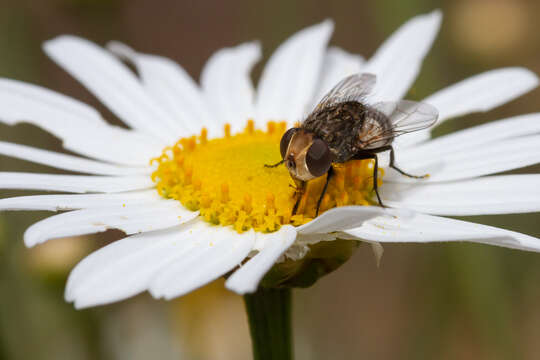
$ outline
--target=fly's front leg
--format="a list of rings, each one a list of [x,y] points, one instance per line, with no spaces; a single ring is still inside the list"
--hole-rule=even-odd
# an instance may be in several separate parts
[[[326,181],[320,196],[317,202],[315,217],[317,217],[319,212],[320,206],[323,198],[327,190],[328,185],[330,180],[334,174],[334,171],[332,166],[331,165],[327,173]]]
[[[302,180],[294,179],[296,186],[296,191],[295,195],[296,197],[296,201],[292,211],[292,215],[295,215],[298,209],[299,205],[304,193],[306,188],[307,182]]]
[[[401,174],[408,177],[412,178],[421,179],[426,178],[429,176],[428,174],[420,176],[412,175],[402,170],[395,165],[395,157],[394,150],[392,146],[390,146],[390,164],[389,166],[397,171]]]
[[[264,167],[269,168],[274,168],[284,163],[284,160],[282,160],[277,163],[273,164],[264,164]]]

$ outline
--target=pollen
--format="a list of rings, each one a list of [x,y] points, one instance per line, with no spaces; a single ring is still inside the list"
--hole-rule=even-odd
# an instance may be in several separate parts
[[[281,159],[279,151],[280,139],[286,129],[285,122],[268,122],[265,131],[256,129],[253,121],[249,120],[243,132],[232,134],[230,124],[225,124],[223,138],[209,139],[207,130],[203,128],[199,136],[179,139],[173,146],[166,147],[159,157],[152,159],[151,163],[157,163],[157,169],[151,174],[159,194],[164,198],[176,200],[191,211],[200,211],[200,216],[206,221],[216,225],[230,226],[240,233],[251,229],[266,233],[278,230],[282,225],[289,224],[297,226],[307,223],[315,217],[316,206],[326,180],[325,176],[309,181],[303,194],[298,193],[286,167],[282,165],[270,168],[264,166],[278,163]],[[373,160],[356,160],[341,164],[333,164],[335,176],[330,180],[327,191],[321,202],[319,214],[337,206],[373,204]],[[291,214],[298,197],[300,201],[296,214]],[[379,183],[384,171],[379,169]]]

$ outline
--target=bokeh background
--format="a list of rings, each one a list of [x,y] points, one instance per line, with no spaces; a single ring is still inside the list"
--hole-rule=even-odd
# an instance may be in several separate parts
[[[307,25],[332,17],[337,23],[332,43],[368,57],[389,34],[410,17],[440,7],[444,13],[442,29],[418,80],[407,97],[418,100],[442,87],[479,72],[503,66],[523,65],[540,74],[540,2],[533,0],[491,0],[323,1],[317,0],[257,2],[249,1],[52,0],[0,0],[0,76],[36,83],[70,95],[98,108],[110,122],[119,122],[84,89],[43,55],[39,45],[45,40],[64,33],[80,35],[102,44],[113,39],[124,41],[143,52],[161,54],[176,60],[197,79],[205,60],[219,48],[259,38],[263,42],[265,58],[288,36]],[[457,243],[428,245],[388,245],[378,269],[368,246],[361,247],[349,262],[311,288],[294,292],[294,327],[296,359],[540,359],[540,255],[474,244]],[[63,288],[70,269],[85,255],[123,235],[114,231],[95,236],[54,240],[28,251],[22,244],[23,229],[47,213],[0,213],[0,359],[251,359],[250,341],[241,297],[224,290],[222,280],[172,302],[155,301],[147,293],[117,304],[79,311],[63,301]],[[436,131],[438,135],[512,115],[540,111],[540,89],[494,111],[451,120]],[[0,126],[0,139],[61,151],[59,140],[29,125]],[[485,216],[468,218],[476,222],[503,227],[540,237],[540,217],[537,213],[524,215]],[[1,171],[57,172],[56,170],[0,156]],[[23,192],[0,191],[0,197],[17,195]],[[540,172],[537,165],[517,172]],[[254,79],[261,73],[261,64],[254,70]]]

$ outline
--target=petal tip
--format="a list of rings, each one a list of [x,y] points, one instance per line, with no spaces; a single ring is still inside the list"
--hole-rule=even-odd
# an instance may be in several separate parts
[[[78,37],[73,35],[67,34],[63,34],[50,39],[43,42],[42,45],[42,49],[43,49],[45,53],[50,54],[50,52],[54,51],[58,46],[61,46],[66,43],[79,42],[87,42],[87,40]]]
[[[71,289],[66,288],[64,294],[64,300],[68,303],[73,303],[75,301],[75,297],[74,296],[70,290]]]
[[[328,39],[333,32],[335,27],[335,23],[333,19],[327,18],[320,23],[315,25],[314,27],[318,27],[319,28],[321,32],[326,33],[326,37],[327,35]]]
[[[95,306],[102,305],[101,303],[93,301],[85,300],[79,300],[79,299],[73,301],[74,308],[77,310],[82,310]]]
[[[131,47],[126,44],[119,41],[113,40],[106,43],[105,48],[113,54],[118,57],[122,59],[127,59],[134,58],[135,56],[135,52]]]
[[[523,67],[518,68],[526,79],[526,81],[530,82],[531,89],[537,87],[539,83],[539,78],[537,74],[531,70],[527,68]]]
[[[443,17],[443,13],[440,9],[436,9],[431,12],[419,15],[412,19],[411,18],[411,22],[416,20],[417,24],[423,24],[420,26],[425,26],[430,29],[436,34],[438,31],[442,22]]]
[[[329,18],[327,18],[320,23],[329,30],[333,30],[335,26],[335,23],[333,19]]]
[[[36,246],[36,243],[34,243],[29,241],[28,242],[25,238],[24,243],[27,248],[32,248]]]
[[[40,239],[30,233],[29,232],[30,228],[24,233],[23,238],[24,243],[27,248],[32,248],[36,246],[38,244],[42,242]]]
[[[431,17],[435,20],[440,22],[442,20],[443,14],[442,10],[440,9],[436,9],[432,11],[429,15]]]
[[[334,29],[335,24],[333,20],[329,18],[326,19],[320,22],[307,27],[301,30],[297,33],[294,35],[298,34],[305,33],[315,33],[324,34],[328,37],[330,36]]]
[[[242,286],[243,284],[236,282],[232,282],[228,280],[225,284],[225,287],[229,290],[239,295],[243,295],[256,292],[257,286],[250,286],[252,285],[246,286]]]
[[[242,44],[239,45],[234,48],[237,51],[243,51],[241,50],[247,51],[250,55],[250,62],[254,63],[259,61],[262,57],[262,46],[260,41],[259,40],[256,40]]]
[[[260,40],[253,40],[244,44],[245,46],[249,46],[252,50],[257,52],[261,52],[262,46],[262,44]],[[240,46],[242,46],[241,44]]]
[[[156,287],[151,285],[147,290],[150,295],[155,299],[158,300],[163,298],[164,297],[162,292],[159,292]]]

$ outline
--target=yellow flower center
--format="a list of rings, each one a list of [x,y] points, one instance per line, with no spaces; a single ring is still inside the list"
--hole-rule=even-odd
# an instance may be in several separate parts
[[[207,129],[203,129],[200,136],[180,139],[174,146],[165,148],[161,156],[151,160],[158,163],[157,170],[152,174],[152,178],[160,195],[165,198],[178,200],[187,208],[193,211],[199,211],[203,219],[211,223],[226,226],[231,225],[236,231],[241,232],[251,229],[262,232],[272,232],[278,230],[282,224],[291,224],[296,226],[309,222],[315,216],[316,206],[326,179],[326,175],[308,182],[306,190],[300,199],[297,214],[291,214],[298,195],[295,190],[294,183],[284,165],[271,168],[264,167],[265,164],[275,164],[281,160],[279,145],[281,137],[285,130],[286,123],[268,122],[266,131],[254,130],[254,124],[251,119],[243,132],[234,135],[230,134],[230,125],[225,125],[225,137],[207,140]],[[367,205],[372,203],[373,160],[360,160],[334,165],[335,175],[330,181],[327,191],[322,200],[319,214],[334,207],[348,205]],[[383,178],[380,170],[379,178]]]

